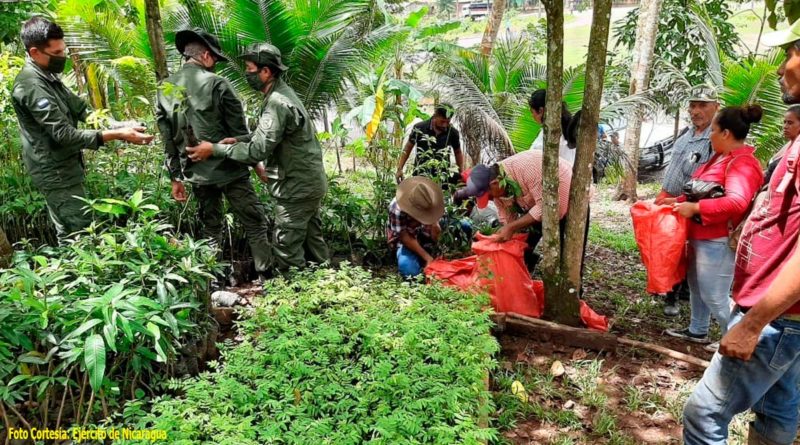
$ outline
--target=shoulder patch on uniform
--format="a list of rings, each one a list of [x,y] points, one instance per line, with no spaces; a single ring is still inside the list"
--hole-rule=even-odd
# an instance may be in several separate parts
[[[50,101],[46,98],[41,98],[36,101],[36,105],[38,109],[43,110],[48,109],[50,105]]]

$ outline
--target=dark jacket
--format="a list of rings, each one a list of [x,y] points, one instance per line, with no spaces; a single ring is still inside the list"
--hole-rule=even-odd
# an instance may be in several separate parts
[[[84,181],[84,167],[81,150],[86,149],[97,149],[102,143],[102,136],[100,131],[78,129],[78,123],[85,121],[89,104],[65,87],[58,76],[45,71],[29,59],[15,79],[12,94],[12,102],[20,125],[23,160],[35,186],[41,190],[59,189],[73,186]]]
[[[213,73],[194,63],[185,63],[178,72],[164,80],[159,90],[156,115],[158,124],[164,143],[167,167],[173,180],[182,179],[197,185],[219,185],[226,184],[248,174],[248,165],[222,158],[212,158],[200,163],[193,163],[186,155],[185,149],[187,145],[186,131],[190,124],[198,141],[218,142],[225,138],[245,135],[249,133],[242,105],[229,82],[224,78]]]
[[[324,171],[322,152],[311,117],[293,90],[282,80],[278,79],[264,99],[264,103],[257,129],[250,136],[239,138],[240,142],[232,145],[214,144],[214,158],[229,159],[250,164],[264,161],[269,179],[268,186],[271,193],[275,198],[303,200],[320,198],[327,192],[327,178]]]

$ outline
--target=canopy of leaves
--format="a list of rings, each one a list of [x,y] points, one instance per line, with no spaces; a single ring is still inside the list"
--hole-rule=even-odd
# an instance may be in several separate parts
[[[286,79],[312,114],[320,113],[322,108],[339,97],[356,71],[372,52],[384,47],[394,36],[394,28],[388,25],[383,26],[384,14],[376,16],[375,11],[385,11],[379,6],[383,3],[366,0],[221,0],[217,2],[198,0],[188,0],[183,4],[168,8],[166,16],[167,40],[174,40],[174,31],[189,27],[200,27],[218,36],[224,53],[235,61],[219,70],[242,92],[248,91],[243,76],[243,65],[237,59],[247,45],[256,42],[270,42],[281,50],[284,65],[289,67]]]
[[[766,7],[770,14],[768,16],[768,21],[771,28],[776,29],[780,20],[785,16],[789,23],[794,23],[800,16],[800,0],[785,0],[781,1],[777,0],[766,0]],[[782,4],[782,8],[779,8],[779,4]]]

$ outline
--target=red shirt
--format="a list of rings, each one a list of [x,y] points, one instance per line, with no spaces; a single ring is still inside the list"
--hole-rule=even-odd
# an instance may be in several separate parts
[[[795,157],[800,149],[800,138],[794,142],[778,165],[769,184],[768,195],[758,207],[754,208],[743,229],[736,256],[733,290],[733,298],[738,305],[747,308],[754,306],[763,296],[787,260],[794,252],[800,232],[800,189],[798,185],[798,176],[785,176],[787,172],[791,175],[794,169],[789,168],[789,157]],[[787,314],[800,314],[800,302],[788,309]],[[788,181],[785,185],[785,190],[781,192],[781,184],[785,177]],[[795,156],[790,156],[793,151]]]
[[[723,197],[712,199],[703,199],[699,201],[701,225],[690,219],[688,238],[701,240],[727,237],[731,228],[737,227],[744,217],[756,193],[763,183],[764,178],[760,163],[753,154],[755,149],[749,146],[744,146],[723,157],[719,154],[714,155],[693,174],[691,178],[722,184],[726,193]],[[686,196],[682,196],[678,201],[684,201]]]

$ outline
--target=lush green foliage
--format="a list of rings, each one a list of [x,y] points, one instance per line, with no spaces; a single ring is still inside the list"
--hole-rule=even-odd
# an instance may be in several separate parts
[[[221,444],[316,443],[349,444],[459,443],[474,444],[496,437],[495,430],[480,426],[479,419],[487,419],[493,408],[484,379],[495,363],[492,357],[499,347],[489,333],[491,324],[479,301],[452,290],[379,279],[360,269],[345,267],[338,271],[322,269],[295,276],[291,282],[273,281],[266,286],[266,297],[258,302],[254,315],[239,324],[245,338],[243,343],[224,352],[224,363],[219,371],[180,383],[181,397],[166,396],[155,401],[149,414],[136,421],[133,416],[125,419],[127,425],[167,430],[172,444]]]
[[[730,106],[757,103],[763,107],[764,113],[761,123],[753,127],[749,137],[756,149],[756,156],[765,161],[783,146],[785,142],[782,132],[783,117],[787,107],[782,100],[782,96],[778,80],[777,70],[783,59],[783,51],[774,51],[770,56],[753,56],[740,60],[728,59],[724,61],[722,65],[724,84],[724,89],[720,97],[724,104]]]
[[[179,349],[188,341],[202,335],[208,320],[207,303],[210,280],[221,271],[216,259],[216,251],[202,242],[172,234],[171,229],[156,218],[157,207],[145,202],[139,191],[128,200],[100,200],[93,203],[95,211],[125,218],[128,224],[121,226],[104,223],[93,225],[68,246],[55,249],[28,249],[18,253],[13,266],[0,275],[0,325],[14,329],[0,329],[0,402],[11,408],[19,401],[38,402],[42,409],[19,413],[16,417],[42,427],[85,422],[102,407],[95,400],[101,400],[104,417],[126,399],[144,397],[143,387],[150,390],[172,374]]]
[[[739,39],[728,20],[731,14],[728,4],[723,0],[664,0],[659,17],[659,22],[656,43],[658,57],[681,70],[693,86],[712,81],[709,77],[709,39],[714,43],[721,54],[730,57],[735,57],[735,49]],[[636,28],[639,12],[638,7],[629,13],[616,26],[614,32],[617,44],[631,51],[634,47],[636,36]]]

